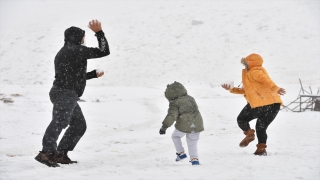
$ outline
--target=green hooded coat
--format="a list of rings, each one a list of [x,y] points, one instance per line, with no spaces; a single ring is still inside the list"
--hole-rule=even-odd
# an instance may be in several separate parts
[[[192,131],[196,132],[200,132],[204,130],[203,121],[202,117],[198,109],[198,107],[193,97],[192,97],[187,94],[187,91],[183,85],[178,82],[174,82],[173,84],[168,85],[166,90],[165,92],[165,96],[169,101],[170,102],[169,106],[168,113],[163,122],[163,126],[167,128],[170,127],[176,120],[175,127],[176,129],[182,132],[187,133],[191,133]]]

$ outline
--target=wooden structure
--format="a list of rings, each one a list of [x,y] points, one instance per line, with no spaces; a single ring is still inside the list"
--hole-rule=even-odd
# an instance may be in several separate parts
[[[314,105],[318,97],[319,98],[320,98],[320,94],[315,95],[309,94],[311,95],[307,95],[303,94],[304,95],[300,95],[300,100],[299,104],[300,104],[299,108],[299,112],[301,112],[307,109],[311,109],[309,110],[314,111]],[[304,108],[302,107],[304,102],[305,104],[306,102],[306,106]]]
[[[310,86],[309,87],[310,91],[308,91],[303,88],[301,80],[299,78],[299,80],[301,87],[297,98],[293,101],[287,105],[283,105],[282,109],[280,110],[289,110],[293,112],[302,112],[308,109],[309,109],[312,111],[314,111],[314,107],[315,103],[319,101],[320,97],[320,87],[318,90],[317,94],[312,94],[312,90]]]

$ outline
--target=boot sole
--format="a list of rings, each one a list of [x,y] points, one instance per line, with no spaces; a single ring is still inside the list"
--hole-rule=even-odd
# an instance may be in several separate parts
[[[58,162],[56,163],[65,164],[75,164],[79,162],[77,161],[71,161],[70,163],[66,163]]]
[[[267,156],[267,153],[259,154],[255,154],[254,152],[254,155],[259,156]]]
[[[57,164],[53,164],[46,162],[48,161],[42,161],[41,159],[35,158],[35,160],[39,162],[48,166],[49,167],[59,167],[61,166]]]
[[[253,141],[254,141],[254,139],[250,141],[246,144],[247,143],[242,144],[240,143],[239,145],[241,148],[246,147]]]

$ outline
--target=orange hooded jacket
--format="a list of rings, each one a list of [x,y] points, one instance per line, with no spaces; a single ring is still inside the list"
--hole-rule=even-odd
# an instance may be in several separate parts
[[[252,54],[244,58],[250,69],[242,69],[242,78],[243,88],[232,88],[229,92],[236,94],[243,94],[250,105],[252,109],[253,108],[259,107],[276,103],[280,103],[282,105],[281,99],[277,92],[280,88],[271,80],[266,70],[262,67],[263,61],[262,57],[257,54]]]

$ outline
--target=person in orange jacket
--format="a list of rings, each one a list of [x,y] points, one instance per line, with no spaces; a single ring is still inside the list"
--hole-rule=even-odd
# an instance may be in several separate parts
[[[274,120],[278,113],[282,104],[281,99],[279,95],[283,95],[286,93],[285,89],[279,87],[272,81],[267,72],[262,66],[263,60],[261,56],[257,54],[251,54],[245,58],[241,58],[241,63],[246,67],[242,71],[242,78],[243,88],[232,88],[227,84],[223,84],[222,87],[232,93],[237,94],[243,94],[246,99],[248,103],[243,109],[240,113],[237,118],[238,125],[243,131],[246,136],[239,144],[240,147],[246,147],[251,142],[255,139],[255,130],[250,128],[249,122],[254,119],[257,119],[256,126],[257,137],[258,139],[257,149],[254,154],[266,156],[267,154],[266,147],[267,135],[266,131],[271,122]]]

